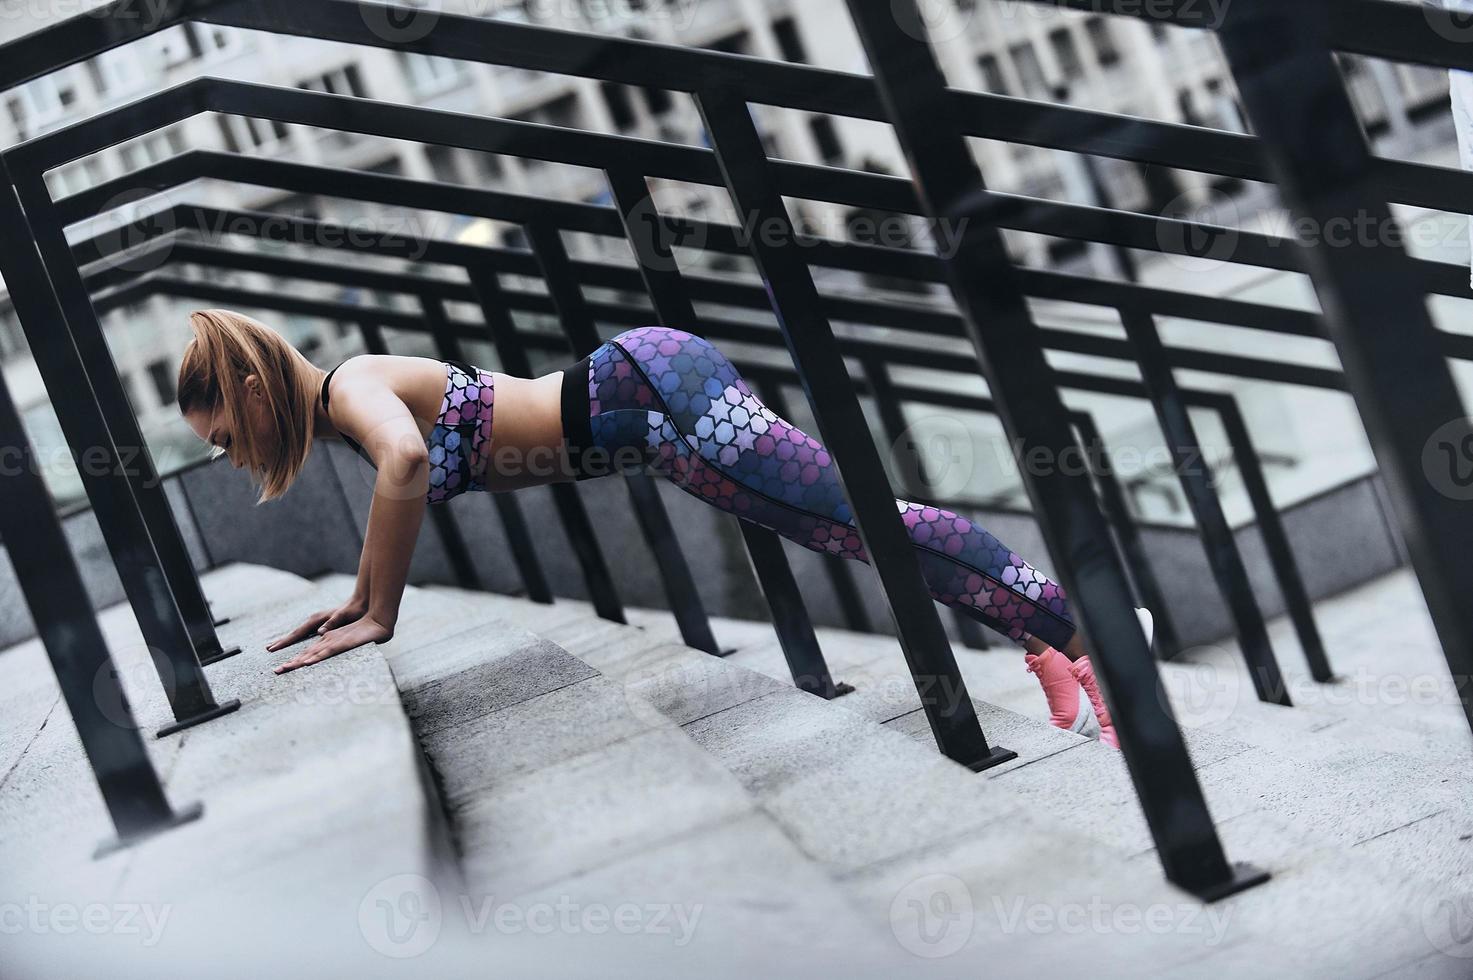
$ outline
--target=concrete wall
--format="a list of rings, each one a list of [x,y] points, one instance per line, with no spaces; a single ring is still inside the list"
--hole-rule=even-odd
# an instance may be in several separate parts
[[[196,566],[202,569],[234,561],[261,563],[311,577],[330,571],[355,573],[374,479],[371,468],[345,447],[328,444],[316,451],[299,482],[284,499],[257,506],[248,479],[222,462],[196,466],[166,480],[169,497]],[[1311,596],[1329,596],[1396,568],[1405,562],[1375,477],[1355,481],[1290,508],[1284,518]],[[659,487],[711,613],[755,620],[766,618],[764,605],[749,568],[735,520],[667,483]],[[1186,644],[1210,643],[1232,633],[1227,607],[1215,589],[1200,540],[1191,531],[1155,526],[1144,529],[1145,544]],[[626,603],[639,606],[666,606],[652,557],[639,532],[623,480],[615,477],[578,484]],[[483,586],[505,594],[523,591],[492,496],[467,493],[446,505],[468,545]],[[513,495],[537,538],[545,574],[559,596],[587,598],[582,577],[546,487]],[[122,601],[122,590],[90,510],[69,516],[64,523],[95,607]],[[813,617],[821,625],[845,626],[825,565],[833,560],[790,544],[787,549]],[[1026,513],[968,513],[1043,570],[1051,571],[1036,523]],[[1238,529],[1239,542],[1266,615],[1282,612],[1282,601],[1255,526]],[[456,584],[434,521],[427,517],[411,569],[411,582]],[[8,556],[0,565],[0,599],[8,613],[0,627],[0,648],[34,635]],[[893,630],[875,574],[856,564],[853,572],[877,629]]]

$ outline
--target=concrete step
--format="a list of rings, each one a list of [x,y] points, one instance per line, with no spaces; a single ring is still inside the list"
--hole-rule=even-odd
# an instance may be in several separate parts
[[[1165,887],[1133,789],[1117,752],[1045,725],[1043,696],[1015,650],[958,651],[958,658],[990,739],[1020,752],[1021,760],[977,776],[939,758],[898,647],[887,638],[824,629],[819,636],[836,678],[857,685],[856,693],[829,703],[794,691],[775,638],[767,624],[717,620],[717,638],[738,652],[722,660],[650,636],[663,627],[672,640],[668,612],[629,610],[632,627],[554,613],[549,624],[581,658],[678,725],[742,784],[800,850],[880,928],[912,883],[938,875],[963,898],[991,901],[987,915],[972,914],[967,950],[987,950],[989,966],[1003,961],[1021,946],[1010,900],[1032,910],[1056,911],[1084,892],[1130,906],[1188,909],[1180,893]],[[1424,910],[1465,894],[1462,785],[1414,753],[1420,733],[1394,727],[1397,752],[1336,741],[1330,733],[1345,721],[1326,712],[1277,709],[1254,701],[1251,695],[1217,718],[1210,702],[1184,728],[1198,773],[1232,859],[1254,861],[1276,872],[1272,883],[1214,907],[1235,917],[1228,932],[1150,948],[1149,963],[1161,975],[1196,975],[1208,968],[1242,972],[1250,962],[1272,961],[1298,976],[1313,970],[1367,976],[1415,963],[1434,974],[1447,966]],[[1096,943],[1059,944],[1050,936],[1051,965],[1088,962]],[[1189,664],[1165,668],[1167,698],[1191,694],[1182,673],[1201,669]],[[525,611],[520,622],[535,630],[546,608]],[[1058,866],[1057,893],[1044,869]],[[1069,855],[1064,862],[1039,861],[1041,855]]]
[[[92,849],[112,831],[75,733],[38,643],[0,655],[0,674],[20,680],[45,711],[0,714],[8,760],[0,770],[0,870],[9,898],[41,910],[40,926],[8,930],[0,955],[0,974],[17,977],[95,974],[102,961],[111,977],[312,972],[381,976],[387,960],[371,943],[386,938],[359,909],[373,890],[400,875],[433,880],[441,874],[443,827],[423,777],[419,753],[381,650],[368,647],[286,676],[270,671],[282,655],[265,653],[264,645],[327,600],[313,583],[269,569],[237,565],[202,575],[204,591],[231,620],[219,629],[223,642],[242,646],[242,653],[206,669],[218,699],[240,698],[240,710],[161,740],[151,734],[171,716],[131,612],[121,605],[103,611],[100,620],[156,769],[175,808],[200,801],[203,817],[96,861]],[[110,909],[113,928],[84,927],[83,910]],[[52,912],[76,912],[70,927]]]
[[[871,967],[896,955],[866,930],[839,890],[809,863],[731,774],[702,751],[674,724],[624,687],[546,638],[511,624],[536,618],[524,613],[497,619],[495,628],[471,631],[391,656],[398,682],[434,771],[451,821],[466,893],[476,904],[526,911],[564,906],[580,910],[632,908],[661,917],[611,941],[621,957],[639,957],[724,974],[738,963],[841,956]],[[455,595],[489,617],[506,613],[505,604]],[[562,955],[571,937],[561,930],[542,942]],[[620,627],[648,646],[642,629]],[[566,624],[555,611],[541,610],[557,626]],[[689,947],[690,931],[699,927],[700,945]]]

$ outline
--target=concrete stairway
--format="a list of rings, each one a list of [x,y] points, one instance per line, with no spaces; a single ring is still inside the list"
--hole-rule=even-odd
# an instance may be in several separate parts
[[[1345,679],[1321,689],[1290,672],[1299,708],[1258,704],[1229,647],[1192,650],[1162,671],[1230,855],[1271,869],[1273,882],[1207,908],[1164,883],[1118,752],[1045,725],[1043,700],[1014,650],[957,651],[990,738],[1019,752],[1017,761],[974,775],[938,756],[893,639],[824,629],[820,636],[835,674],[858,691],[831,703],[794,691],[768,625],[718,619],[717,636],[738,652],[722,660],[681,646],[668,613],[630,610],[631,626],[600,621],[584,602],[551,604],[443,588],[410,588],[395,639],[280,677],[264,643],[352,588],[345,575],[309,582],[268,569],[232,565],[204,577],[225,638],[245,652],[208,670],[219,697],[241,697],[240,712],[148,746],[173,801],[204,801],[205,818],[97,863],[87,859],[108,825],[38,644],[24,644],[0,656],[0,927],[21,895],[54,909],[111,900],[173,915],[154,946],[129,935],[81,936],[31,928],[0,942],[0,976],[89,975],[105,960],[110,976],[484,975],[488,968],[541,975],[906,975],[1271,976],[1466,976],[1472,951],[1466,730],[1410,578],[1396,575],[1318,608],[1329,650]],[[168,715],[128,610],[117,607],[101,617],[131,700],[149,731]],[[1286,668],[1296,661],[1285,623],[1271,627]]]
[[[1042,698],[1015,649],[959,652],[988,737],[1019,752],[1019,760],[976,776],[939,758],[893,640],[826,629],[820,635],[835,676],[856,686],[857,692],[830,703],[793,691],[775,639],[766,624],[717,620],[718,637],[737,653],[721,660],[681,646],[667,613],[631,610],[631,627],[600,621],[582,602],[540,606],[513,599],[435,588],[508,625],[530,632],[597,674],[601,698],[618,699],[636,719],[668,736],[672,724],[745,790],[757,814],[781,833],[822,881],[824,908],[837,888],[865,935],[960,975],[984,965],[1111,975],[1288,974],[1465,976],[1462,914],[1473,911],[1468,885],[1467,733],[1456,705],[1396,707],[1384,692],[1404,676],[1439,678],[1435,642],[1405,611],[1416,592],[1407,578],[1396,576],[1321,606],[1322,629],[1345,679],[1323,690],[1289,671],[1303,707],[1287,709],[1257,703],[1229,648],[1197,650],[1163,668],[1164,692],[1176,708],[1230,856],[1273,870],[1274,882],[1206,909],[1164,884],[1127,775],[1115,751],[1046,726]],[[620,838],[639,858],[621,858],[621,887],[665,874],[656,848]],[[1404,646],[1388,674],[1382,647],[1369,639],[1396,609]],[[688,757],[690,746],[664,736],[635,750],[637,772],[664,771],[653,747]],[[686,867],[680,887],[698,897],[722,879],[720,862],[700,877]],[[743,925],[766,946],[792,934],[754,920]],[[1284,623],[1274,623],[1274,637],[1287,668],[1297,654]],[[564,890],[600,879],[600,870],[583,867],[558,885]],[[469,854],[492,829],[483,822],[464,835]],[[482,884],[504,886],[516,878],[492,873]],[[969,910],[948,920],[945,908]]]

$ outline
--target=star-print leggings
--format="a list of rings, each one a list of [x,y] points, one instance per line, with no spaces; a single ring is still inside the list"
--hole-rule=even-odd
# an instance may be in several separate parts
[[[726,357],[705,338],[667,327],[639,327],[617,335],[565,372],[562,407],[568,451],[579,480],[647,466],[703,501],[769,529],[811,550],[868,562],[832,459],[821,443],[774,414],[754,394]],[[897,499],[896,505],[912,538],[931,596],[1020,643],[1031,635],[1056,648],[1065,647],[1075,630],[1062,589],[979,526],[950,511]]]

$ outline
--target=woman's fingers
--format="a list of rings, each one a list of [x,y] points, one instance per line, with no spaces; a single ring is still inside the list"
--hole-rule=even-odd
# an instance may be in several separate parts
[[[303,651],[274,669],[275,673],[280,674],[314,664],[367,643],[372,638],[353,628],[351,623],[346,626],[335,629],[321,635]]]
[[[329,617],[331,611],[320,611],[313,614],[302,624],[290,633],[272,642],[266,648],[268,652],[273,652],[296,643],[314,634],[319,626]]]

